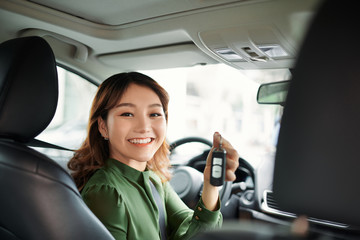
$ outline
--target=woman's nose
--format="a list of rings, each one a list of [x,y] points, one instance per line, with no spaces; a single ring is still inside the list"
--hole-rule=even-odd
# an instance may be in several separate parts
[[[151,127],[150,123],[150,119],[146,116],[138,116],[137,121],[136,127],[135,130],[137,132],[144,133],[150,131]]]

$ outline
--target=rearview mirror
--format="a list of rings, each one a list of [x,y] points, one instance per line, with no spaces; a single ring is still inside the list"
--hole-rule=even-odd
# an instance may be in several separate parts
[[[263,84],[259,87],[257,95],[257,102],[260,104],[279,104],[283,106],[285,102],[287,95],[290,83],[290,82],[291,81],[287,80],[285,81],[275,82]]]

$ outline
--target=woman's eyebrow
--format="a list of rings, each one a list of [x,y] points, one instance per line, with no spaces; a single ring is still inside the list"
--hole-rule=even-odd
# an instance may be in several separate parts
[[[149,107],[158,107],[162,108],[163,107],[162,104],[156,103],[154,104],[150,104]]]
[[[115,108],[124,107],[136,107],[136,105],[132,103],[121,103],[117,105],[116,104]]]
[[[136,107],[136,105],[132,103],[121,103],[117,105],[116,104],[115,108],[124,107]],[[152,104],[151,103],[148,107],[154,108],[152,107],[158,107],[162,108],[163,107],[162,104],[156,103]]]

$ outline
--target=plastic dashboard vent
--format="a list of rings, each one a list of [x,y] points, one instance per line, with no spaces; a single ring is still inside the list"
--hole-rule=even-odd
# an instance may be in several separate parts
[[[271,214],[289,218],[296,218],[297,216],[296,214],[288,212],[282,211],[279,207],[274,197],[273,191],[265,190],[263,196],[263,201],[261,207],[263,211]],[[324,220],[310,217],[307,219],[311,222],[323,225],[335,227],[340,228],[347,228],[350,226],[349,225],[341,223]]]
[[[278,205],[275,199],[274,200],[273,192],[265,189],[263,197],[263,202],[261,206],[262,210],[268,213],[277,215],[282,216],[294,218],[297,216],[295,214],[282,211],[281,210]]]
[[[281,211],[280,210],[280,209],[276,201],[273,196],[273,192],[269,192],[271,191],[267,192],[266,197],[266,202],[269,208],[277,210]]]

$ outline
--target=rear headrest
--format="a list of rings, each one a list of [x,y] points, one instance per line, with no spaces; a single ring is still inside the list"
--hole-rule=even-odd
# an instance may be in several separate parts
[[[301,48],[288,94],[284,110],[279,137],[275,162],[274,181],[273,191],[279,205],[282,210],[306,215],[312,217],[360,226],[360,209],[359,205],[360,193],[360,93],[360,50],[358,46],[360,42],[360,36],[357,32],[360,20],[356,1],[326,1],[320,8],[318,13],[315,17]]]
[[[43,39],[39,37],[26,37],[7,41],[0,44],[0,138],[7,138],[22,142],[29,141],[43,131],[48,125],[52,119],[56,110],[58,95],[58,82],[55,57],[48,43]]]

